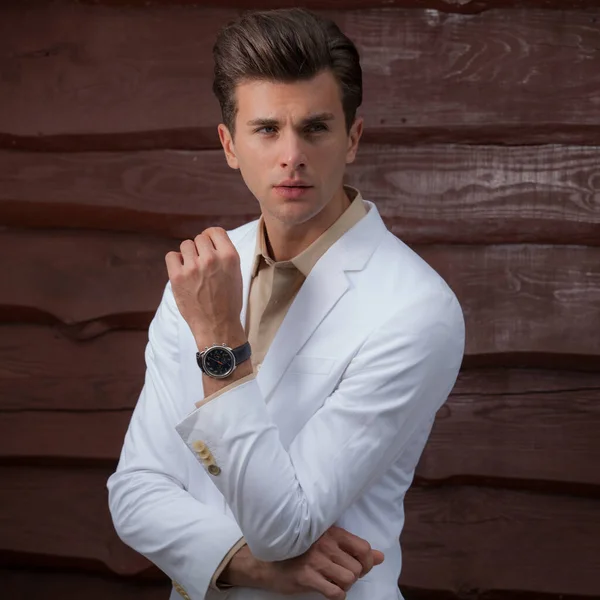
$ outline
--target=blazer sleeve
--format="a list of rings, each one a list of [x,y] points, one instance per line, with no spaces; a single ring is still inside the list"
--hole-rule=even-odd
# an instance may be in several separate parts
[[[178,314],[169,283],[149,330],[149,340],[145,350],[146,369],[145,382],[131,419],[116,472],[108,479],[109,506],[115,528],[120,538],[127,544],[150,560],[186,591],[191,598],[204,598],[214,572],[230,549],[243,535],[235,521],[225,515],[221,507],[214,507],[198,501],[185,488],[190,455],[173,427],[182,416],[177,394],[181,393],[178,336]]]
[[[454,386],[463,357],[465,336],[463,315],[455,296],[449,289],[440,287],[441,292],[422,298],[396,312],[370,334],[347,368],[337,388],[305,425],[286,451],[280,442],[277,428],[269,418],[257,381],[251,381],[198,408],[178,424],[177,429],[189,448],[199,439],[211,449],[222,471],[210,476],[228,502],[252,553],[258,558],[267,561],[282,560],[303,554],[377,478],[383,475],[399,457],[414,432],[426,421],[431,420]]]

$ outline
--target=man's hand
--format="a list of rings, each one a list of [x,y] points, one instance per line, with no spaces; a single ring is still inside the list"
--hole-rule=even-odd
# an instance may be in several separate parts
[[[374,566],[383,563],[384,555],[379,551],[371,549],[368,542],[339,527],[332,526],[303,555],[290,559],[271,563],[260,561],[253,557],[248,547],[244,546],[238,551],[222,574],[219,581],[237,586],[258,588],[286,595],[310,592],[317,592],[329,600],[345,600],[346,593],[357,580],[367,574]]]
[[[242,307],[242,281],[239,255],[224,229],[213,227],[196,236],[194,240],[184,240],[180,246],[181,252],[170,252],[165,256],[165,261],[175,300],[181,314],[188,324],[199,346],[203,348],[214,343],[237,343],[245,337],[240,320],[240,314]]]

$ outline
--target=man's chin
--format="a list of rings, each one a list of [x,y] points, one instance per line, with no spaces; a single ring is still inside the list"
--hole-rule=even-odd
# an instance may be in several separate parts
[[[323,207],[315,206],[313,202],[308,202],[307,199],[281,199],[281,201],[270,205],[267,210],[271,216],[286,226],[291,226],[303,224],[311,219],[321,211]]]

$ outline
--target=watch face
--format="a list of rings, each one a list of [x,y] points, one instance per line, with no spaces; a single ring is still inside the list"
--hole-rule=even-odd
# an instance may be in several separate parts
[[[234,355],[231,351],[221,347],[216,347],[208,350],[204,356],[204,368],[211,377],[221,378],[227,377],[234,369],[235,363]]]

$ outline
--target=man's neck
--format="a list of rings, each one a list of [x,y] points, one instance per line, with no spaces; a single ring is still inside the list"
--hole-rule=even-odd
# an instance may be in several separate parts
[[[290,260],[297,256],[307,248],[338,220],[351,204],[343,186],[320,213],[305,223],[288,227],[274,219],[270,219],[268,215],[263,215],[266,237],[267,248],[271,257],[277,262]]]

